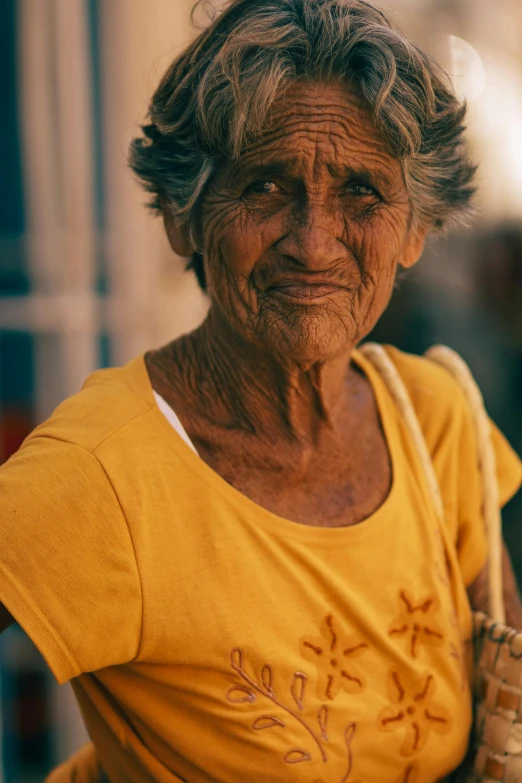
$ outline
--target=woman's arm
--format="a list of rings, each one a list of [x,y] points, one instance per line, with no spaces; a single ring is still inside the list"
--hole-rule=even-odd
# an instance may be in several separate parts
[[[503,545],[502,559],[503,571],[503,587],[504,601],[506,612],[506,621],[508,625],[522,631],[522,603],[519,592],[518,587],[508,551],[504,543]],[[488,614],[488,583],[487,566],[485,566],[478,576],[468,589],[468,595],[472,609],[478,611],[482,611]]]
[[[12,616],[0,602],[0,634],[10,626],[16,622]]]

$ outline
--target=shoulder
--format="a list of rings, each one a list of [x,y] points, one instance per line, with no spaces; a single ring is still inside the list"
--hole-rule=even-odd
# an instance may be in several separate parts
[[[47,439],[78,447],[82,450],[92,453],[102,444],[137,420],[147,415],[155,407],[151,391],[147,386],[146,368],[140,356],[123,367],[99,370],[91,374],[86,380],[80,392],[64,400],[47,420],[35,428],[23,445],[34,439]]]
[[[449,371],[430,359],[408,354],[390,346],[384,347],[397,368],[410,396],[439,476],[448,474],[447,466],[452,459],[455,466],[459,466],[461,476],[469,476],[478,469],[478,448],[475,425],[472,418],[470,405],[462,388]],[[507,440],[494,424],[490,421],[492,442],[496,461],[500,502],[503,506],[520,487],[522,480],[522,462]]]
[[[396,367],[406,387],[425,435],[430,442],[434,436],[443,432],[447,435],[462,427],[463,422],[469,418],[468,405],[463,390],[447,369],[427,358],[406,353],[392,346],[385,346],[386,351]]]
[[[16,453],[0,467],[0,491],[7,500],[13,513],[37,512],[38,518],[44,519],[47,510],[50,516],[59,514],[60,508],[64,519],[73,507],[77,521],[80,508],[86,521],[90,524],[90,513],[95,510],[101,515],[104,508],[108,510],[106,517],[121,517],[113,479],[108,468],[109,459],[126,466],[128,460],[122,459],[122,454],[128,456],[134,451],[139,454],[140,438],[134,426],[147,427],[148,414],[154,407],[154,399],[151,392],[147,397],[147,376],[143,361],[135,360],[124,367],[98,371],[89,376],[80,392],[62,402],[48,419],[33,430]]]
[[[451,404],[455,401],[455,393],[460,403],[463,397],[463,392],[453,377],[444,367],[425,357],[406,353],[393,346],[385,345],[385,350],[397,368],[411,396],[416,398],[418,402],[438,400],[442,403]]]
[[[130,481],[122,481],[111,473],[106,454],[99,454],[100,445],[112,443],[116,433],[127,432],[129,425],[147,415],[149,405],[135,387],[134,372],[123,369],[98,372],[90,376],[80,392],[62,403],[48,420],[34,430],[15,454],[0,467],[0,496],[2,500],[2,524],[0,528],[0,599],[40,649],[60,683],[80,674],[127,662],[136,656],[141,637],[143,611],[134,528],[127,510],[133,507],[135,469]],[[126,466],[130,450],[129,442],[139,441],[131,431],[123,443],[112,446],[113,462]],[[126,617],[122,622],[121,608],[124,604]]]

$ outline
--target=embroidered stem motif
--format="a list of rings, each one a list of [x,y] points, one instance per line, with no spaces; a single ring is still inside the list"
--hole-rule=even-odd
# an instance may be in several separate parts
[[[250,690],[241,686],[232,686],[227,692],[226,696],[229,701],[233,703],[255,702],[255,694]]]
[[[275,726],[279,726],[284,728],[286,725],[282,720],[275,716],[271,716],[265,715],[255,719],[251,727],[256,730],[261,730],[274,727]]]
[[[264,696],[299,723],[313,740],[319,751],[323,763],[328,763],[328,758],[324,744],[328,741],[329,705],[321,705],[316,714],[320,735],[315,731],[302,716],[278,698],[273,684],[272,669],[268,664],[262,667],[259,682],[246,672],[243,665],[243,652],[241,648],[233,648],[230,658],[232,668],[246,685],[235,685],[228,689],[226,696],[231,703],[252,703],[260,696]],[[343,733],[347,754],[347,771],[338,783],[348,783],[353,765],[353,757],[352,744],[357,725],[355,722],[350,722]],[[307,677],[303,672],[295,672],[290,687],[290,692],[299,710],[303,710],[303,701]],[[274,715],[267,714],[257,717],[252,724],[252,728],[257,731],[275,728],[286,728],[285,721]],[[286,752],[283,757],[284,762],[291,765],[312,761],[311,752],[302,748],[293,747]],[[316,783],[325,783],[321,779]],[[351,783],[360,783],[360,781],[351,781]]]
[[[357,724],[355,723],[350,723],[346,728],[344,734],[344,740],[347,748],[348,758],[348,767],[346,772],[338,783],[348,783],[353,764],[353,759],[351,747],[352,741],[356,730]],[[325,783],[324,779],[315,779],[312,783]],[[360,783],[357,781],[353,781],[353,783]]]
[[[354,721],[346,727],[344,734],[344,740],[347,748],[348,758],[348,766],[347,771],[343,778],[341,779],[340,783],[347,783],[352,770],[353,762],[353,756],[351,747],[353,738],[356,730],[357,725]]]
[[[278,699],[272,686],[271,668],[268,666],[262,666],[261,683],[257,682],[245,672],[242,662],[243,658],[243,654],[241,648],[234,648],[231,653],[231,666],[242,679],[251,689],[250,693],[253,693],[255,699],[246,699],[250,701],[256,700],[254,691],[267,698],[300,723],[313,740],[319,751],[323,762],[327,762],[327,756],[321,739],[306,721],[298,713]],[[285,756],[286,763],[297,763],[300,761],[311,760],[309,755],[307,760],[303,757],[297,758],[296,753],[307,753],[296,749],[288,752]]]
[[[302,762],[311,760],[311,756],[305,751],[300,749],[292,749],[285,754],[284,759],[286,763],[291,764],[301,763]]]
[[[302,672],[295,672],[292,679],[291,690],[291,694],[296,704],[301,712],[303,709],[303,702],[307,680],[308,679],[306,674]]]
[[[254,703],[258,697],[265,697],[286,714],[297,721],[313,741],[323,763],[329,763],[325,745],[329,741],[328,730],[330,714],[328,705],[323,703],[315,713],[318,729],[304,717],[304,701],[307,690],[308,675],[301,671],[293,672],[289,690],[298,711],[280,698],[275,692],[272,667],[268,664],[262,665],[258,679],[247,672],[243,664],[244,654],[240,646],[232,649],[230,656],[230,666],[243,682],[231,686],[226,693],[227,700],[233,704]],[[328,615],[322,623],[320,638],[301,638],[301,651],[304,657],[314,662],[318,671],[318,689],[321,700],[332,701],[342,688],[349,693],[360,693],[365,686],[363,675],[353,669],[350,659],[362,654],[370,647],[367,643],[354,635],[348,636],[337,626],[332,615]],[[352,743],[357,726],[356,722],[349,722],[343,734],[346,747],[347,771],[338,783],[349,783],[353,765]],[[257,731],[286,728],[285,720],[275,715],[265,714],[255,718],[251,727]],[[312,761],[311,751],[303,748],[295,747],[286,751],[283,757],[286,764],[297,764]],[[324,783],[319,779],[314,783]]]
[[[328,725],[328,706],[324,705],[319,708],[317,716],[318,722],[321,732],[321,737],[324,741],[328,741],[327,727]]]

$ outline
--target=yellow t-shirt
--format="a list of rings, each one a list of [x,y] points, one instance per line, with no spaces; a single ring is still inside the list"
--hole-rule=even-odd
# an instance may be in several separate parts
[[[446,371],[428,361],[389,349],[412,397],[435,464],[445,504],[445,526],[436,520],[413,446],[382,380],[358,352],[353,356],[373,385],[393,465],[393,486],[383,506],[360,525],[336,530],[305,526],[281,518],[255,504],[225,482],[186,445],[157,407],[142,356],[124,367],[94,372],[78,395],[62,403],[50,419],[31,434],[19,451],[1,469],[0,598],[40,649],[60,684],[71,679],[90,734],[112,783],[238,783],[244,781],[286,783],[432,783],[457,765],[465,753],[471,717],[466,661],[470,632],[470,613],[465,591],[485,562],[486,548],[481,519],[481,496],[473,431],[463,394]],[[507,500],[521,484],[521,463],[498,431],[493,428],[502,502]],[[86,780],[87,771],[69,769],[59,780]],[[95,766],[88,750],[79,764]]]

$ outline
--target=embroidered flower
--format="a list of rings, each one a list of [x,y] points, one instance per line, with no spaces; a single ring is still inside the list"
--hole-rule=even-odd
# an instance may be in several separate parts
[[[423,601],[416,604],[405,591],[401,591],[399,595],[401,606],[400,614],[390,627],[389,635],[401,637],[405,640],[408,651],[413,658],[417,657],[419,645],[443,646],[444,640],[444,634],[433,618],[438,608],[435,598],[427,598]]]
[[[404,735],[401,751],[402,755],[409,756],[414,754],[423,749],[432,730],[442,735],[450,731],[451,723],[449,712],[441,705],[434,703],[433,698],[436,687],[434,678],[432,674],[417,675],[392,669],[389,675],[388,686],[390,702],[394,705],[385,707],[378,716],[378,725],[382,730],[388,732],[401,731]]]
[[[321,637],[302,637],[300,646],[301,655],[316,665],[318,676],[317,690],[319,698],[333,700],[342,689],[349,693],[360,693],[365,686],[365,680],[358,670],[354,668],[351,659],[359,656],[368,648],[368,644],[354,635],[346,636],[335,624],[332,615],[327,615],[321,626]]]

